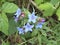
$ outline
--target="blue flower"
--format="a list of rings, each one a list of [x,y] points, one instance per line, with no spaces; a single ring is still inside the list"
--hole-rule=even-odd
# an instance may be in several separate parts
[[[16,22],[19,20],[16,16],[14,20]]]
[[[32,22],[35,23],[37,18],[37,16],[35,16],[35,12],[32,12],[32,14],[29,14],[28,17],[29,18],[28,22]]]
[[[19,34],[24,34],[24,32],[23,28],[17,27],[17,29],[19,32]]]
[[[14,18],[16,19],[13,21],[17,22],[18,20],[18,18],[21,14],[21,9],[19,7],[14,15],[16,16]]]
[[[21,9],[19,7],[14,15],[16,15],[16,17],[19,17],[21,14]]]
[[[32,29],[34,26],[35,25],[31,25],[28,23],[23,27],[25,28],[25,32],[32,31]]]
[[[36,28],[42,28],[42,27],[44,23],[45,22],[38,22],[38,25],[37,23]]]

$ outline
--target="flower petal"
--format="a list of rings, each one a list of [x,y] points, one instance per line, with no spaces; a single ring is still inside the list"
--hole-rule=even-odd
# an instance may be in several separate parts
[[[19,32],[19,34],[24,34],[24,32],[23,28],[21,28],[17,27],[17,29]]]
[[[18,18],[21,13],[21,9],[19,7],[14,15],[16,15],[16,18],[17,16]]]
[[[32,14],[29,14],[28,17],[29,18],[28,22],[32,22],[35,23],[37,18],[37,16],[35,16],[35,12],[32,12]]]
[[[34,26],[35,25],[31,25],[28,23],[23,27],[25,28],[25,32],[32,31],[32,29]]]

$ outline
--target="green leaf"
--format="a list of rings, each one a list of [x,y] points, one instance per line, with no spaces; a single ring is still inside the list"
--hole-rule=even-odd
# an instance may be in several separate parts
[[[41,42],[47,43],[48,41],[47,37],[42,35],[41,36]]]
[[[16,31],[17,33],[17,27],[16,29],[17,26],[13,18],[12,17],[9,21],[9,30],[8,28],[9,35],[14,34]]]
[[[43,30],[41,30],[43,36],[44,34],[45,38],[47,35],[45,31]]]
[[[18,44],[16,45],[20,45],[22,44]]]
[[[57,45],[57,41],[51,40],[49,40],[47,44],[48,45]]]
[[[52,0],[49,2],[53,4],[51,5],[56,5],[59,1],[60,0]]]
[[[50,0],[43,0],[45,4],[45,2],[50,2]]]
[[[2,3],[7,1],[5,0],[1,0]]]
[[[58,40],[57,45],[60,45],[60,41],[59,42]]]
[[[54,45],[50,43],[49,43],[46,45]]]
[[[42,3],[44,1],[42,0],[34,0],[34,2],[38,5]]]
[[[1,13],[0,16],[0,32],[1,30],[4,34],[8,35],[8,20],[6,15],[4,14],[6,13]]]
[[[5,2],[2,6],[2,11],[4,11],[6,13],[12,13],[16,12],[16,11],[18,8],[18,6],[13,3]]]
[[[48,16],[52,16],[54,12],[55,8],[54,6],[53,8],[53,5],[49,3],[45,3],[40,5],[39,4],[39,9],[42,10],[43,14],[43,16],[47,17]]]
[[[38,30],[34,30],[32,33],[32,36],[36,36],[38,34]]]
[[[9,42],[6,42],[2,41],[2,45],[10,45]]]
[[[13,0],[7,0],[10,1],[15,1]]]
[[[60,19],[60,6],[57,10],[56,15],[57,13],[58,19],[59,21]]]
[[[39,33],[37,38],[38,38],[39,45],[41,45],[41,35]]]

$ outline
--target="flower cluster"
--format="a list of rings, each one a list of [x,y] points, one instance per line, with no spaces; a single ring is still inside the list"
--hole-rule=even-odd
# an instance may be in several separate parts
[[[42,28],[43,24],[44,24],[45,20],[44,18],[41,18],[35,15],[35,14],[34,10],[33,12],[28,14],[27,19],[28,17],[27,23],[22,26],[23,27],[17,27],[17,29],[19,32],[19,34],[23,34],[29,31],[31,31],[32,33],[34,26],[36,29],[41,28]],[[15,19],[15,23],[16,22],[20,19],[17,17],[22,16],[22,17],[27,16],[23,14],[25,13],[22,13],[20,7],[15,14],[16,15]],[[31,24],[32,21],[33,24]],[[35,23],[36,25],[37,26],[34,25]],[[25,19],[24,18],[24,20],[25,20]],[[22,19],[22,21],[23,21],[23,20]]]

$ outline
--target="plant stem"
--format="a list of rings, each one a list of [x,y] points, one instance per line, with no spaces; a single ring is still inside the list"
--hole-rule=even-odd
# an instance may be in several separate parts
[[[31,4],[32,3],[41,13],[43,13],[42,10],[39,9],[39,8],[34,1],[30,0],[29,0]]]
[[[34,37],[26,41],[21,43],[21,45],[25,44],[27,42],[31,41],[32,39],[36,39],[36,37]]]

